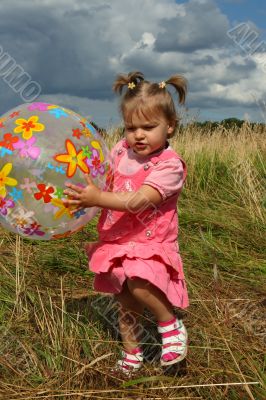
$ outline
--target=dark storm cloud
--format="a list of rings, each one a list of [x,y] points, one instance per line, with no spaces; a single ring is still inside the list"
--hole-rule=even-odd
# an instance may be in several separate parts
[[[0,33],[1,46],[41,85],[44,94],[59,93],[70,93],[77,96],[88,96],[96,99],[110,97],[111,91],[108,87],[108,81],[111,75],[108,70],[108,57],[110,53],[108,39],[101,37],[101,31],[104,30],[104,26],[96,14],[110,7],[106,6],[86,8],[78,10],[62,10],[59,14],[56,8],[32,2],[32,7],[26,7],[30,3],[21,1],[13,9],[11,3],[5,3],[5,8],[0,6],[2,23]],[[91,22],[97,19],[97,23]]]

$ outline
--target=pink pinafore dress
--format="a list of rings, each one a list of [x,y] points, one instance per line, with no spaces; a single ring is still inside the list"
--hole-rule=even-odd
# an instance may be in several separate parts
[[[127,278],[139,277],[148,281],[163,292],[173,306],[184,308],[188,307],[189,303],[182,262],[177,241],[178,231],[178,225],[177,204],[179,193],[168,198],[158,206],[153,206],[149,203],[136,213],[103,209],[98,223],[99,241],[96,245],[88,245],[86,249],[89,261],[89,269],[95,273],[94,286],[96,291],[115,294],[121,292],[123,284]],[[128,145],[124,139],[116,147],[114,158],[113,192],[137,191],[156,164],[174,157],[182,162],[184,170],[184,180],[186,175],[186,164],[173,150],[164,150],[156,156],[150,156],[148,161],[134,174],[126,175],[119,172],[118,167],[121,157],[127,157]]]

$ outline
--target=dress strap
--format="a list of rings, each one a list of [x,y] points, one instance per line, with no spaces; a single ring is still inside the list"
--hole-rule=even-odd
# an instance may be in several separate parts
[[[129,148],[128,144],[125,139],[122,139],[121,141],[117,143],[117,147],[114,154],[115,154],[114,161],[113,159],[115,168],[117,168],[119,163],[121,159],[124,155],[125,151]]]
[[[122,146],[127,149],[129,148],[128,141],[127,143],[126,139],[122,139]]]

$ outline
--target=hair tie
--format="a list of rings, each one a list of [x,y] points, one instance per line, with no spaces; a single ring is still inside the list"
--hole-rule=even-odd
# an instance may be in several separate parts
[[[159,86],[159,88],[164,89],[166,87],[166,83],[167,82],[163,81],[158,84]]]
[[[136,86],[134,82],[129,82],[128,84],[128,88],[132,90],[132,88],[133,90]]]

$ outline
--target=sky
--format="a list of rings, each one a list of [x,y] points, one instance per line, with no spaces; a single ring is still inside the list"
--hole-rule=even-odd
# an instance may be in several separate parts
[[[147,80],[160,82],[177,73],[186,77],[188,81],[188,94],[185,107],[179,107],[177,97],[173,94],[179,112],[185,121],[220,120],[231,117],[266,123],[266,5],[264,0],[191,0],[186,1],[164,0],[40,0],[0,0],[0,115],[27,101],[42,101],[60,105],[72,109],[96,123],[100,127],[111,128],[121,123],[119,108],[120,98],[112,92],[112,85],[116,75],[136,70],[143,72]],[[26,78],[24,89],[15,78],[19,78],[18,72]]]

